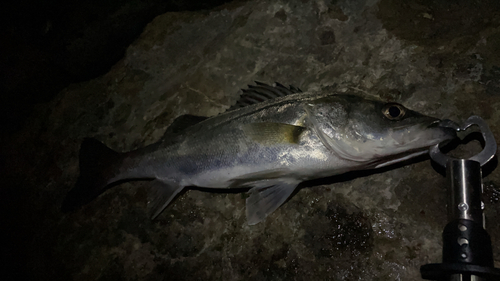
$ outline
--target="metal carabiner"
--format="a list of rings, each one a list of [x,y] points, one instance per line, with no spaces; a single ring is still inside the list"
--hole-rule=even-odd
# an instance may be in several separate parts
[[[494,138],[493,134],[486,123],[481,117],[477,116],[472,116],[467,119],[462,127],[452,121],[448,120],[442,121],[440,125],[444,127],[448,127],[453,129],[458,132],[467,130],[470,126],[476,125],[478,126],[485,142],[485,145],[482,151],[478,154],[468,159],[474,161],[479,162],[480,166],[482,167],[492,159],[495,155],[497,151],[497,144]],[[438,144],[430,148],[430,157],[437,163],[446,169],[448,161],[453,160],[460,160],[446,155],[441,152]]]

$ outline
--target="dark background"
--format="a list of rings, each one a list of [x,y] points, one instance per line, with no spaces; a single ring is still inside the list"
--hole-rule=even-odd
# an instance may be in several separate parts
[[[85,81],[99,76],[107,72],[116,62],[122,58],[128,45],[138,37],[148,22],[158,15],[171,11],[202,10],[214,7],[229,1],[225,0],[198,1],[194,0],[179,1],[169,0],[108,0],[70,1],[50,0],[46,1],[20,0],[1,4],[0,9],[0,129],[4,135],[19,129],[34,104],[46,102],[69,84]]]

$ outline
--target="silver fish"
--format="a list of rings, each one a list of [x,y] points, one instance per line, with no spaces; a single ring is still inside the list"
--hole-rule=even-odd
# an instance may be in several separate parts
[[[96,140],[87,138],[83,141],[80,151],[80,175],[74,188],[70,190],[63,203],[62,210],[72,210],[89,202],[107,189],[112,184],[123,180],[140,179],[153,179],[149,205],[153,219],[186,187],[193,186],[209,188],[250,188],[246,204],[246,215],[250,225],[259,223],[286,201],[301,181],[336,175],[355,170],[379,168],[426,153],[430,146],[455,138],[454,130],[439,126],[441,120],[420,114],[396,103],[388,103],[352,95],[317,92],[302,93],[299,89],[292,86],[288,88],[280,84],[273,86],[259,83],[245,91],[236,108],[211,118],[183,116],[177,119],[158,142],[140,149],[124,153],[115,152]],[[188,122],[197,123],[184,129],[178,129]]]

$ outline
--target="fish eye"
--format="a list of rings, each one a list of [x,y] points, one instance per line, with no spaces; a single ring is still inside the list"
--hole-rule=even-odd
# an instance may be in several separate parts
[[[387,119],[392,120],[401,120],[404,116],[406,112],[406,110],[402,105],[395,103],[389,103],[384,106],[382,112]]]

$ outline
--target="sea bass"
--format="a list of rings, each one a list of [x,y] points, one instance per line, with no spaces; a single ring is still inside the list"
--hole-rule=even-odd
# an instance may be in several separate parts
[[[440,126],[440,120],[420,114],[396,103],[388,103],[352,95],[323,92],[303,92],[293,86],[287,87],[277,83],[273,86],[259,83],[245,91],[236,107],[211,118],[188,116],[178,117],[158,142],[136,150],[124,153],[115,152],[95,139],[87,138],[82,143],[79,156],[80,174],[75,186],[67,195],[62,206],[62,210],[72,210],[91,201],[107,189],[111,184],[126,180],[141,179],[153,179],[148,204],[153,219],[185,188],[191,186],[222,189],[229,188],[249,188],[246,209],[247,220],[250,225],[259,223],[286,201],[300,182],[313,179],[336,175],[355,170],[379,168],[426,153],[430,146],[455,138],[454,130]],[[186,123],[195,123],[187,127]]]

